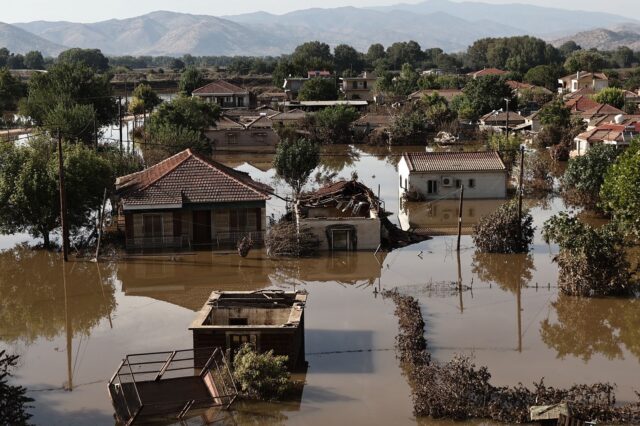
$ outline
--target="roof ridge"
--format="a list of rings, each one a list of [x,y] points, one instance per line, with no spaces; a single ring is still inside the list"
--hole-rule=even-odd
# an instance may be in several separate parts
[[[262,190],[250,184],[234,175],[237,174],[242,174],[244,175],[253,181],[253,180],[249,174],[244,172],[238,171],[223,164],[211,159],[207,159],[196,154],[192,156],[207,166],[211,168],[219,171],[240,184],[246,187],[255,192],[257,192],[264,196],[266,194],[271,195],[273,193],[265,189]],[[268,185],[264,184],[254,181],[255,183],[263,185],[268,188],[272,189]]]
[[[144,190],[154,184],[168,175],[175,170],[178,166],[182,164],[192,156],[194,155],[190,148],[189,148],[176,154],[158,163],[150,168],[149,169],[153,168],[171,159],[180,155],[185,155],[183,159],[179,161],[160,175],[154,179],[150,180],[151,181],[137,190],[139,191]]]

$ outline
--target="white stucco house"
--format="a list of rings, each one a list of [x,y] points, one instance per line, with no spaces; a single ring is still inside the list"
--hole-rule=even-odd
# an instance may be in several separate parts
[[[498,153],[493,151],[487,152],[408,152],[403,154],[398,166],[399,176],[400,196],[414,199],[434,200],[438,199],[455,198],[459,197],[459,189],[464,185],[464,199],[497,199],[506,197],[507,179],[507,170]]]

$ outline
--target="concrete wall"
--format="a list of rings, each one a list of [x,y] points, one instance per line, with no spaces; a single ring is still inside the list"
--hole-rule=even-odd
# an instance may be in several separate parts
[[[211,140],[215,150],[233,149],[240,147],[275,147],[281,141],[277,134],[273,129],[210,129],[205,132],[206,137]]]
[[[465,188],[464,193],[465,199],[497,199],[506,197],[507,176],[506,172],[466,172],[422,173],[410,172],[404,159],[402,159],[398,165],[399,175],[400,197],[407,191],[415,191],[422,195],[425,199],[429,200],[445,198],[456,198],[459,196],[456,188],[455,181],[459,179]],[[428,180],[438,181],[437,193],[428,194]],[[443,186],[443,180],[446,176],[452,178],[453,186]],[[470,179],[474,179],[475,183],[473,189],[470,184]]]
[[[229,325],[229,318],[246,318],[249,326],[258,326],[281,325],[287,323],[291,312],[292,307],[288,307],[277,309],[251,308],[241,307],[236,308],[220,308],[212,310],[212,318],[211,325],[222,326]]]
[[[326,232],[327,227],[333,225],[347,225],[354,226],[356,230],[357,244],[357,250],[376,250],[380,243],[381,224],[380,219],[376,217],[372,218],[351,217],[349,218],[306,218],[300,219],[300,225],[308,227],[320,240],[320,250],[330,250]]]

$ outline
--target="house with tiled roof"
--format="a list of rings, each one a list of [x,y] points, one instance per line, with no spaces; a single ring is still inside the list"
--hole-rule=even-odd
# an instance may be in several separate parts
[[[580,156],[586,154],[590,148],[597,144],[601,144],[612,145],[619,149],[624,149],[628,147],[632,139],[640,134],[640,121],[632,120],[626,120],[622,117],[618,116],[616,121],[599,125],[576,136],[574,140],[573,150],[570,156]]]
[[[262,242],[266,225],[266,202],[273,190],[269,186],[253,180],[249,175],[194,153],[189,148],[139,172],[117,178],[116,185],[119,215],[124,216],[125,244],[128,250],[162,249],[235,247],[238,241],[248,235],[256,243]]]
[[[588,122],[594,118],[602,116],[623,115],[625,112],[611,105],[607,104],[599,104],[585,111],[581,112],[581,116]]]
[[[573,114],[585,112],[602,105],[596,101],[589,96],[581,95],[576,97],[573,97],[565,101],[565,106],[570,109]]]
[[[609,80],[606,74],[597,72],[594,73],[578,71],[577,73],[568,75],[559,79],[558,82],[559,83],[558,90],[559,94],[572,93],[584,89],[590,89],[597,92],[609,86]]]
[[[231,108],[249,108],[250,104],[250,95],[249,91],[236,85],[224,80],[218,80],[196,89],[192,92],[192,96],[200,98],[208,102],[218,104],[222,109]]]
[[[459,197],[459,191],[464,186],[464,199],[500,199],[506,197],[507,179],[507,170],[499,154],[493,150],[485,152],[405,152],[398,165],[400,188],[400,196],[411,199],[426,200],[453,198]]]
[[[509,111],[508,113],[504,111],[494,111],[485,115],[480,118],[480,125],[481,129],[503,130],[508,128],[513,129],[524,124],[527,120],[517,112]]]

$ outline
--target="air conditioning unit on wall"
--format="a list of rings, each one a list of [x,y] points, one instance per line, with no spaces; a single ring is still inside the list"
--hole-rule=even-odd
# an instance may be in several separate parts
[[[447,187],[449,187],[454,185],[454,179],[451,177],[442,177],[442,186]]]

